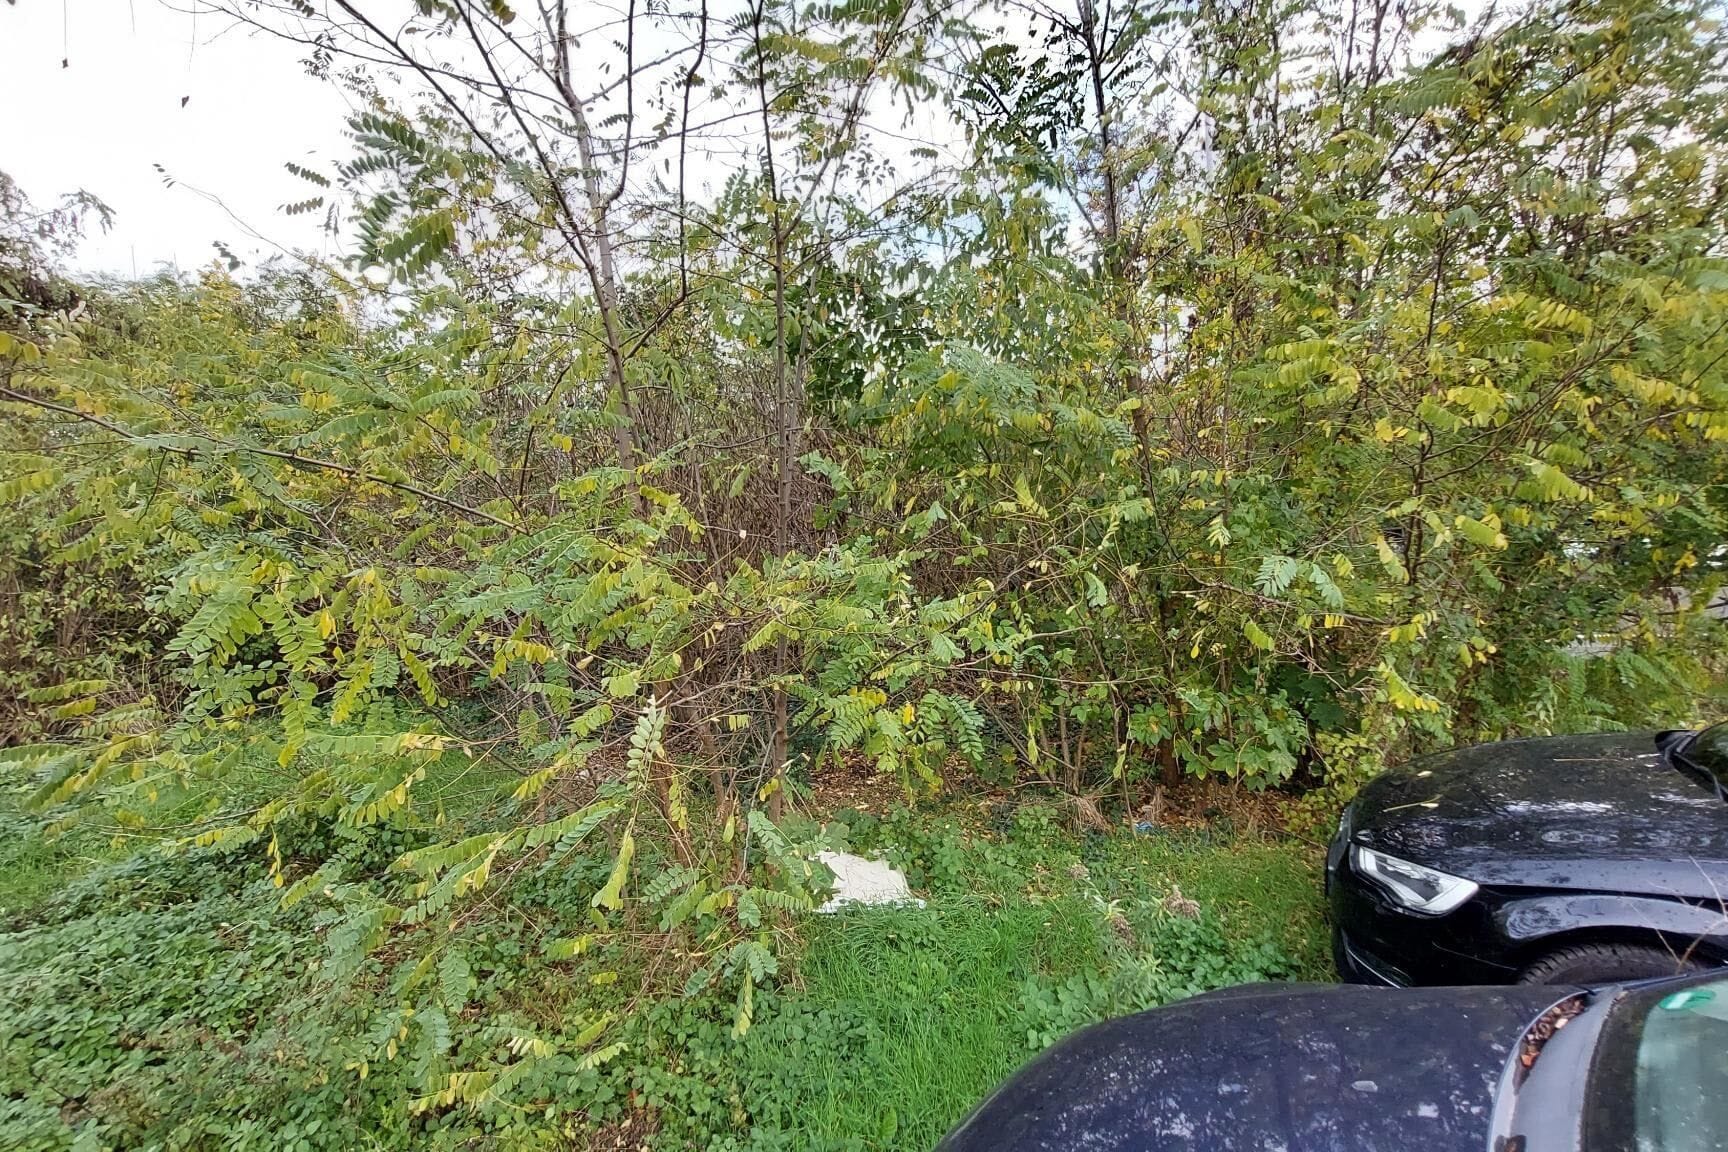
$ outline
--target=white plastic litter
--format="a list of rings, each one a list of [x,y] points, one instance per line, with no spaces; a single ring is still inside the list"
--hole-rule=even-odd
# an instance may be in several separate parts
[[[817,858],[835,874],[835,889],[830,899],[816,910],[825,913],[834,912],[847,905],[873,905],[907,903],[922,907],[924,902],[912,896],[905,875],[887,863],[847,853],[825,851],[817,854]]]

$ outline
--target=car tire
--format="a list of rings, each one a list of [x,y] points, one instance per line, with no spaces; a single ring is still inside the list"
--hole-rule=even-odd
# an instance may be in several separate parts
[[[1685,958],[1658,947],[1631,944],[1593,943],[1562,948],[1544,955],[1525,968],[1518,977],[1519,984],[1598,984],[1648,979],[1704,970],[1707,966],[1694,958]]]

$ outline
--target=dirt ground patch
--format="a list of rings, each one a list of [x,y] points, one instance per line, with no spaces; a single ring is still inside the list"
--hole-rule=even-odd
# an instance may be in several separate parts
[[[1290,797],[1275,791],[1251,791],[1230,781],[1185,779],[1172,786],[1149,784],[1136,787],[1126,800],[1119,794],[1071,796],[1051,782],[1031,781],[1012,787],[994,786],[956,771],[945,794],[932,798],[939,804],[963,803],[987,814],[1033,802],[1069,809],[1075,826],[1100,831],[1145,830],[1147,826],[1169,829],[1213,828],[1222,825],[1232,831],[1251,834],[1288,831]],[[806,802],[810,813],[820,819],[848,809],[876,816],[917,803],[894,776],[878,771],[865,756],[845,756],[837,764],[829,760],[813,781]]]

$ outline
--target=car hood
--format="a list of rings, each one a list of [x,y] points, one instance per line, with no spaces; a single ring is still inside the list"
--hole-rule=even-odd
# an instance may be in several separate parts
[[[1331,1152],[1478,1151],[1486,1146],[1494,1093],[1510,1053],[1532,1021],[1567,992],[1556,988],[1523,987],[1392,990],[1349,986],[1257,985],[1100,1023],[1065,1038],[1019,1070],[939,1145],[938,1152],[1094,1150],[1105,1152],[1238,1149]]]
[[[1369,783],[1352,809],[1352,840],[1483,883],[1620,891],[1660,891],[1708,898],[1722,889],[1728,857],[1728,807],[1708,784],[1671,765],[1659,751],[1656,733],[1617,733],[1516,740],[1463,748],[1416,760]]]

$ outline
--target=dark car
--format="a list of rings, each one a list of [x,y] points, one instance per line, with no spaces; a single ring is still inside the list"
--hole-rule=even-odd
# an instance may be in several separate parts
[[[1325,867],[1338,969],[1347,980],[1393,985],[1598,982],[1637,979],[1721,965],[1728,954],[1728,724],[1698,732],[1624,733],[1517,740],[1464,748],[1416,760],[1369,783],[1345,811]]]
[[[943,1140],[937,1152],[1033,1152],[1037,1150],[1244,1152],[1621,1152],[1715,1152],[1728,1147],[1728,978],[1718,973],[1595,990],[1537,986],[1424,989],[1258,985],[1215,993],[1088,1027],[1058,1043],[1018,1071]]]

